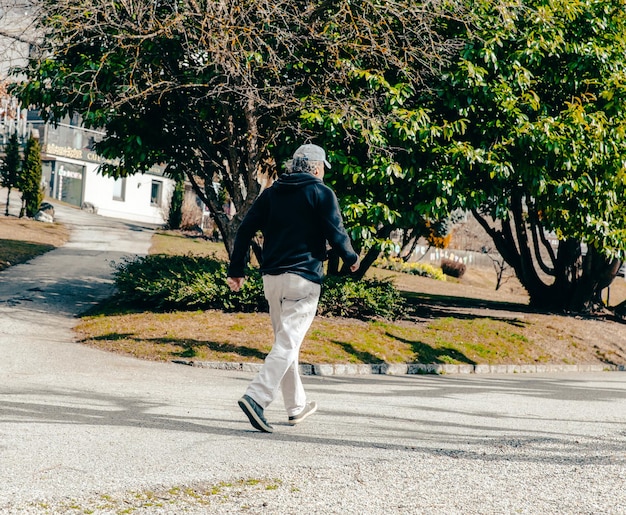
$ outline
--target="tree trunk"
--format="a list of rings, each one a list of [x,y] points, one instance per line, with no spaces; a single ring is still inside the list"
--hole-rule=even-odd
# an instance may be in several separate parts
[[[620,261],[616,259],[608,259],[591,247],[583,258],[580,277],[573,284],[571,295],[564,296],[567,301],[566,309],[577,312],[583,312],[590,313],[604,308],[604,304],[601,297],[602,290],[611,284],[619,269]]]
[[[502,221],[502,230],[495,229],[480,213],[474,212],[474,216],[490,236],[506,263],[512,267],[518,279],[529,295],[529,304],[535,309],[590,313],[603,307],[601,291],[608,286],[615,277],[620,265],[619,260],[608,259],[591,247],[583,257],[581,241],[573,240],[562,240],[559,244],[551,272],[540,277],[538,270],[539,265],[532,255],[533,242],[529,238],[521,203],[513,202],[511,222]]]
[[[376,260],[380,254],[380,247],[374,246],[368,251],[361,261],[359,269],[354,274],[355,279],[359,280],[363,278],[368,270],[373,264]]]
[[[607,258],[593,248],[589,248],[587,252],[583,257],[580,242],[573,240],[566,240],[559,243],[556,264],[554,272],[555,278],[552,284],[545,285],[540,294],[531,298],[531,306],[542,309],[546,309],[580,313],[593,313],[605,307],[601,297],[602,290],[608,286],[616,276],[620,264],[619,260]]]
[[[381,249],[380,245],[375,245],[370,248],[366,254],[361,260],[360,267],[354,275],[354,278],[358,280],[362,279],[366,273],[376,260],[380,254]],[[377,238],[384,240],[385,239],[389,238],[393,230],[393,226],[388,225],[379,228],[377,232]],[[344,265],[345,274],[349,273],[349,269]]]
[[[9,216],[9,209],[10,197],[11,189],[12,188],[8,187],[7,198],[6,203],[5,216]]]
[[[256,198],[258,194],[258,189],[253,186],[249,189],[248,197],[245,199],[241,198],[239,202],[235,205],[235,214],[233,215],[226,213],[224,204],[215,191],[212,184],[201,187],[197,180],[196,176],[193,172],[188,170],[186,174],[191,184],[194,191],[202,201],[208,208],[221,236],[229,257],[232,255],[236,234],[242,220]],[[255,254],[259,259],[258,248],[255,248]]]

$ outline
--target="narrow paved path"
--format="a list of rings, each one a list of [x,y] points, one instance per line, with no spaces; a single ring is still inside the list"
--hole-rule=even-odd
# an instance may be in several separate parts
[[[77,314],[110,293],[112,287],[110,262],[148,249],[150,230],[60,208],[58,218],[74,228],[67,246],[0,273],[0,513],[335,513],[339,514],[498,513],[626,513],[626,373],[483,376],[381,376],[305,378],[309,396],[320,404],[320,411],[300,426],[288,427],[279,399],[266,413],[277,431],[270,435],[253,432],[235,403],[252,375],[140,361],[87,348],[75,342],[71,330]]]

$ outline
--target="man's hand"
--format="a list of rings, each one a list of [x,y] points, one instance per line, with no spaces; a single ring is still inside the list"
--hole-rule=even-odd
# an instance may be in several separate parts
[[[231,290],[231,291],[235,292],[239,291],[239,290],[243,284],[245,279],[244,277],[228,277],[227,279],[227,283]]]
[[[357,261],[353,264],[350,267],[350,271],[353,273],[357,271],[359,269],[360,265],[360,258],[357,258]]]

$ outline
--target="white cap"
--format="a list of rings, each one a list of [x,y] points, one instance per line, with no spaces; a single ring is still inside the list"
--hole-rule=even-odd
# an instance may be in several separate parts
[[[331,168],[330,164],[326,159],[326,155],[324,149],[316,145],[312,144],[304,144],[297,149],[293,155],[293,159],[303,159],[308,161],[312,161],[323,162],[326,167],[330,169]]]

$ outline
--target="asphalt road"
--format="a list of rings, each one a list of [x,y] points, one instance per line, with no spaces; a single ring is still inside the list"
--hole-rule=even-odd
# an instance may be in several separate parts
[[[74,228],[67,246],[0,274],[0,513],[447,513],[609,513],[626,514],[626,376],[623,372],[489,375],[305,377],[308,395],[320,404],[319,412],[297,427],[288,426],[280,399],[265,412],[276,431],[268,435],[253,431],[236,404],[252,374],[145,362],[87,348],[76,342],[71,329],[79,313],[111,292],[111,261],[147,252],[151,230],[113,221],[58,206],[58,219]]]

